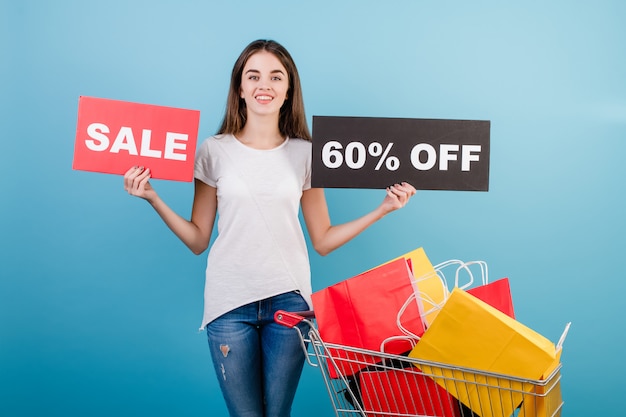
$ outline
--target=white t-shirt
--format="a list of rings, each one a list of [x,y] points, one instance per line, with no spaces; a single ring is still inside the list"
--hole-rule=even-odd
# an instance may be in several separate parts
[[[302,192],[311,187],[311,142],[301,139],[289,138],[276,148],[269,150],[253,149],[241,143],[232,134],[209,137],[198,147],[195,163],[195,178],[217,189],[217,236],[208,254],[204,299],[204,312],[201,329],[217,317],[240,306],[286,292],[297,290],[312,307],[309,257],[303,231],[298,217]]]

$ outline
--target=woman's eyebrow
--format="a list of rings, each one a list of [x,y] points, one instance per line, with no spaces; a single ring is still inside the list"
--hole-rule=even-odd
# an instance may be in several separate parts
[[[279,69],[275,69],[270,72],[272,74],[279,73],[284,75],[285,74],[283,70]],[[255,73],[260,73],[260,71],[256,69],[250,69],[245,72],[245,74],[247,74],[252,72]]]

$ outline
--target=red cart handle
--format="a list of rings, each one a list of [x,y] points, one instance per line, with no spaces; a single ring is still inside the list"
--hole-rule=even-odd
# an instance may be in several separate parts
[[[314,318],[316,314],[312,311],[289,312],[282,310],[278,310],[274,315],[274,319],[277,323],[287,327],[292,328],[297,325],[304,320],[308,318]]]

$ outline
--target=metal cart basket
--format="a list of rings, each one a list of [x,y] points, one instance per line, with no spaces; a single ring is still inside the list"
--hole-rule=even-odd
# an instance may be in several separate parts
[[[389,416],[406,417],[551,417],[560,416],[563,404],[560,386],[561,364],[543,380],[531,380],[427,361],[400,355],[395,355],[323,342],[315,325],[313,312],[290,312],[280,311],[275,314],[275,321],[298,331],[308,364],[320,370],[337,417],[344,416],[383,417]]]

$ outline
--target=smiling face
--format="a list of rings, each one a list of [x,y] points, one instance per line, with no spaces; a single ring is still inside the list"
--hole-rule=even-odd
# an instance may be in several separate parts
[[[249,116],[256,117],[255,112],[275,112],[278,107],[278,126],[282,137],[295,137],[311,140],[311,135],[308,128],[298,70],[293,59],[287,50],[280,44],[275,41],[259,39],[252,42],[246,46],[237,59],[232,69],[225,113],[221,126],[218,131],[219,134],[239,134],[249,120]],[[261,78],[274,71],[275,79],[266,88],[265,94],[259,94],[259,100],[254,98],[255,94],[252,90],[257,80],[253,75],[256,71]],[[262,64],[256,60],[270,62],[269,69],[265,68],[267,62]],[[267,82],[264,78],[260,82]]]
[[[278,115],[283,104],[286,100],[289,88],[288,72],[275,55],[266,51],[260,51],[250,56],[244,67],[241,78],[240,93],[240,97],[245,100],[248,114],[249,118],[252,114],[263,115]]]

